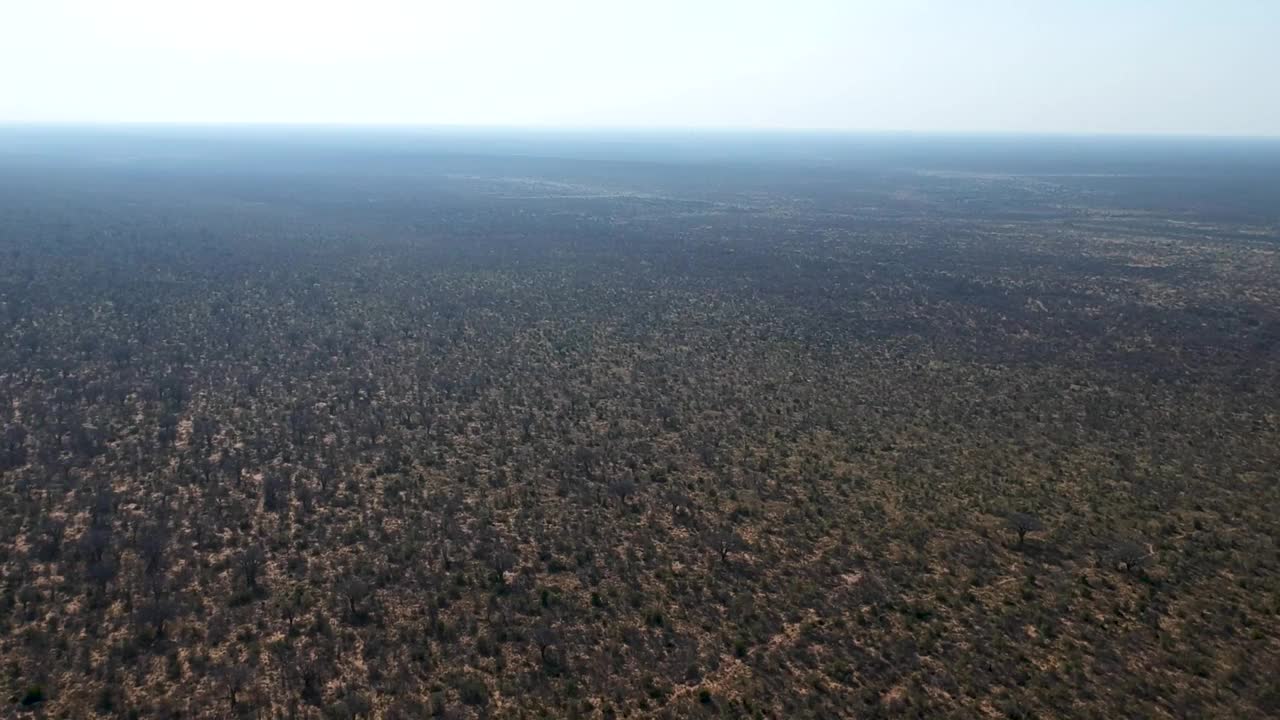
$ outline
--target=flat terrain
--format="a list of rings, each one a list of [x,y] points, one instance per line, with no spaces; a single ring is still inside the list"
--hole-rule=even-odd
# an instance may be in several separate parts
[[[0,699],[7,712],[52,717],[264,718],[577,717],[1270,718],[1280,709],[1280,145],[1239,141],[498,135],[42,130],[0,128]]]

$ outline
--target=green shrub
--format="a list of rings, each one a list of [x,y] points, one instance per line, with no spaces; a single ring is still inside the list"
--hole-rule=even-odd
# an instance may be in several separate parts
[[[465,704],[475,706],[483,706],[487,704],[489,700],[489,690],[485,682],[477,676],[466,676],[458,683],[458,689],[461,699]]]
[[[46,699],[45,692],[42,685],[34,684],[27,687],[22,697],[21,704],[25,706],[30,706],[42,702]]]

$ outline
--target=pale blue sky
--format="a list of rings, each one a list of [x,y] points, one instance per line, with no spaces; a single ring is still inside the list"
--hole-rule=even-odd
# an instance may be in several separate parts
[[[875,2],[860,0],[646,0],[626,3],[607,0],[202,0],[0,0],[0,122],[276,122],[449,125],[810,128],[865,130],[1280,135],[1280,0],[907,0]]]

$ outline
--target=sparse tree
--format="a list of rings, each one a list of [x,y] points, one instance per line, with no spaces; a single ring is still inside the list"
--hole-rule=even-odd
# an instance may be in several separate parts
[[[364,617],[366,612],[361,605],[371,594],[371,589],[368,583],[356,576],[350,576],[340,581],[338,585],[338,592],[345,602],[349,615],[350,620],[354,622]]]
[[[739,534],[731,528],[717,528],[710,531],[707,535],[707,543],[718,555],[722,563],[727,562],[729,555],[733,552],[740,551],[745,547],[745,543]]]
[[[628,497],[636,491],[636,484],[634,480],[628,477],[623,477],[614,480],[609,485],[609,490],[612,495],[618,498],[621,504],[625,505]]]
[[[671,506],[671,512],[674,517],[680,509],[689,509],[691,506],[691,500],[689,496],[683,489],[673,486],[664,493],[666,501]]]
[[[1007,524],[1010,530],[1016,534],[1018,547],[1022,547],[1025,537],[1028,533],[1043,531],[1044,527],[1042,521],[1037,517],[1024,512],[1011,512],[1007,518]]]
[[[493,550],[490,555],[490,562],[495,574],[495,580],[499,587],[505,587],[506,581],[505,574],[517,565],[518,558],[515,554],[503,547],[498,547]]]
[[[112,543],[112,534],[109,528],[104,526],[96,526],[90,528],[82,537],[80,543],[81,551],[90,564],[100,563],[105,557]]]
[[[145,574],[149,576],[153,576],[159,573],[165,566],[164,560],[166,550],[169,544],[169,534],[160,526],[149,526],[139,536],[137,545],[139,554],[143,561]]]
[[[281,616],[286,620],[287,630],[291,633],[294,629],[295,619],[309,608],[309,598],[305,589],[300,586],[279,595],[275,602]]]
[[[542,624],[537,627],[533,633],[533,640],[539,649],[540,657],[544,663],[547,659],[547,650],[558,642],[559,638],[558,634],[550,625]]]
[[[287,503],[287,494],[288,486],[285,479],[275,474],[270,474],[263,480],[263,509],[268,512],[279,512]]]
[[[1141,569],[1150,554],[1144,546],[1134,541],[1124,540],[1116,543],[1111,552],[1112,559],[1117,567],[1129,573],[1136,573]]]
[[[178,610],[174,602],[167,598],[152,598],[138,607],[135,612],[135,616],[138,623],[149,626],[155,639],[163,637],[166,624],[176,616]]]
[[[237,566],[241,576],[249,590],[254,590],[258,589],[259,578],[265,564],[265,556],[260,547],[254,545],[241,552],[237,558]]]
[[[252,673],[247,665],[240,662],[231,662],[217,668],[217,678],[225,693],[233,714],[239,707],[239,695],[246,689],[252,678]]]

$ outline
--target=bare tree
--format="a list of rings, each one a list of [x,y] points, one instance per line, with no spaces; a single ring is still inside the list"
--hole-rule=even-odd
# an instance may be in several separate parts
[[[612,481],[609,485],[609,492],[620,500],[621,504],[625,505],[628,497],[636,491],[636,484],[634,480],[628,477],[623,477]]]
[[[95,526],[86,531],[80,541],[80,548],[82,553],[87,559],[90,565],[100,563],[109,551],[112,541],[112,535],[109,527]]]
[[[177,607],[172,601],[166,598],[153,598],[138,607],[135,613],[136,622],[151,627],[153,638],[158,639],[164,636],[165,625],[177,615]]]
[[[371,588],[362,578],[351,576],[341,580],[337,588],[340,596],[344,599],[352,621],[358,620],[365,617],[366,613],[360,605],[371,593]]]
[[[218,667],[218,678],[224,690],[227,694],[227,698],[233,712],[239,707],[239,695],[246,687],[252,679],[252,674],[249,668],[243,663],[236,662]]]
[[[710,531],[707,536],[707,543],[719,556],[722,563],[726,562],[730,553],[742,550],[746,545],[739,534],[730,528],[717,528]]]
[[[264,479],[263,486],[263,508],[268,512],[278,512],[287,506],[287,499],[288,483],[286,479],[273,473]]]
[[[296,618],[307,610],[309,606],[309,598],[304,588],[300,586],[280,595],[276,600],[276,606],[282,617],[286,620],[288,632],[292,633]]]
[[[556,631],[549,625],[544,624],[539,626],[534,630],[533,639],[540,652],[540,657],[544,663],[547,659],[547,650],[559,641],[559,637]]]
[[[42,561],[49,562],[58,558],[61,554],[64,540],[66,525],[64,521],[54,518],[45,518],[42,522],[39,535],[39,541],[36,546],[36,557]]]
[[[1018,547],[1022,547],[1026,534],[1033,532],[1039,532],[1045,529],[1042,522],[1038,517],[1022,512],[1011,512],[1007,518],[1007,524],[1010,530],[1016,534],[1018,539]]]
[[[1127,540],[1118,542],[1112,549],[1111,556],[1116,566],[1129,573],[1136,573],[1141,569],[1150,554],[1144,546],[1136,542]]]
[[[144,571],[147,576],[153,576],[159,573],[165,566],[165,552],[170,542],[169,533],[161,526],[149,526],[140,535],[137,545],[138,551],[144,563]]]
[[[265,557],[262,551],[258,546],[254,545],[247,549],[238,556],[236,561],[238,569],[248,589],[255,591],[258,587],[258,580],[265,563]]]
[[[495,577],[497,584],[500,588],[506,586],[506,581],[505,574],[517,565],[518,558],[515,554],[503,547],[496,547],[489,556],[490,563],[495,573]]]
[[[665,494],[666,502],[670,504],[672,516],[676,515],[680,508],[688,509],[692,507],[692,502],[686,491],[674,486],[668,489]]]

